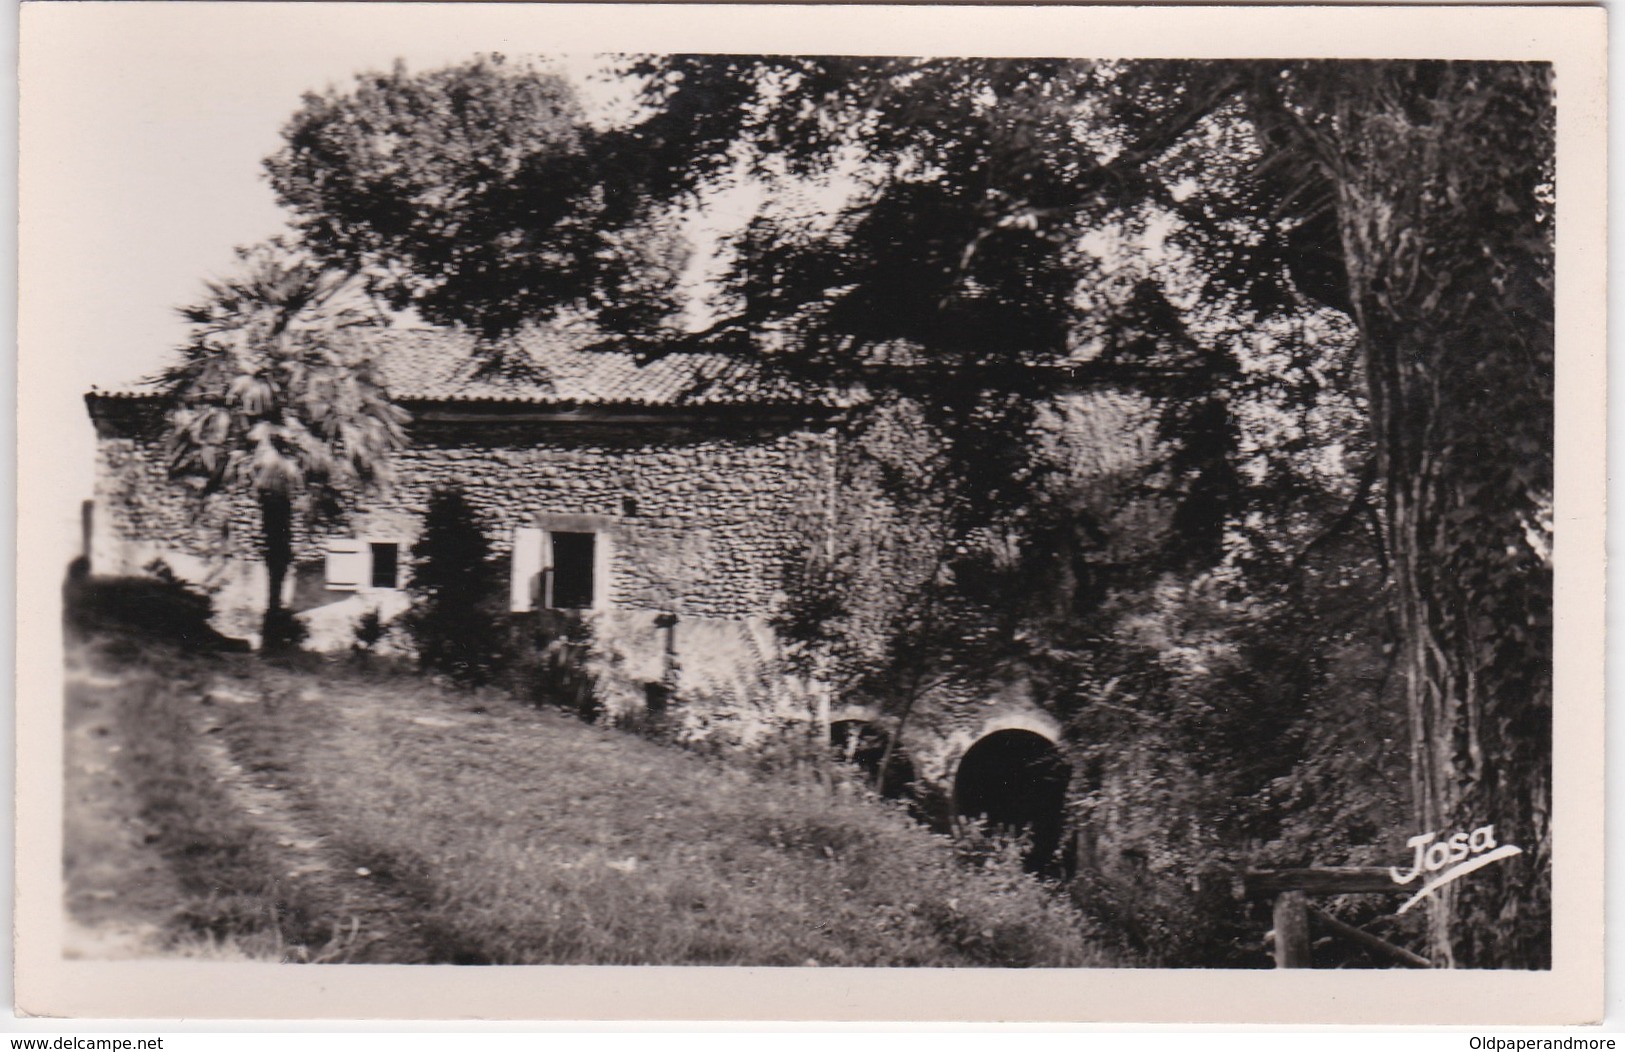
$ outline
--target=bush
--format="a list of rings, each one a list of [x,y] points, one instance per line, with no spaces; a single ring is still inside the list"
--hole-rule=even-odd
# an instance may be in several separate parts
[[[1076,903],[1136,952],[1162,967],[1267,967],[1261,936],[1270,926],[1268,903],[1234,900],[1225,874],[1240,870],[1378,864],[1393,859],[1391,831],[1409,821],[1403,711],[1382,649],[1387,628],[1378,582],[1349,571],[1334,584],[1304,584],[1281,598],[1238,592],[1220,575],[1192,581],[1171,576],[1147,589],[1117,593],[1101,608],[1099,633],[1056,666],[1051,695],[1083,685],[1065,704],[1075,777],[1070,802],[1073,823],[1088,843],[1083,871],[1073,891]],[[1359,925],[1369,919],[1353,906],[1333,905],[1339,918]],[[1340,962],[1353,958],[1340,947],[1321,958]]]
[[[262,652],[267,655],[292,653],[300,650],[308,635],[308,627],[294,612],[284,608],[279,608],[273,612],[268,613],[264,621],[264,637],[262,641]]]
[[[352,631],[353,639],[351,647],[355,659],[364,667],[370,667],[373,659],[394,634],[397,626],[393,620],[386,620],[377,609],[367,609],[357,620]]]
[[[498,571],[490,556],[489,544],[477,514],[458,490],[437,492],[431,497],[422,538],[413,551],[414,567],[409,589],[415,598],[413,608],[404,616],[404,625],[416,648],[422,669],[439,672],[466,686],[479,686],[491,682],[501,662],[502,620]]]
[[[556,706],[571,712],[588,722],[594,722],[604,714],[597,678],[589,664],[592,647],[592,628],[577,611],[541,610],[525,615],[513,615],[508,625],[503,666],[503,686],[517,698],[538,706]]]

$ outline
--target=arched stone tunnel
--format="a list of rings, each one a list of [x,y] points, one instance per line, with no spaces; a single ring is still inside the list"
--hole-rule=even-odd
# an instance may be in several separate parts
[[[868,720],[853,718],[834,721],[830,725],[830,743],[837,757],[860,768],[871,785],[876,782],[890,737],[885,729]],[[892,751],[881,795],[893,799],[901,798],[912,793],[916,782],[916,771],[904,748],[898,747]]]
[[[979,738],[960,759],[953,781],[953,808],[957,818],[980,822],[999,833],[1030,835],[1030,845],[1024,856],[1025,867],[1032,872],[1052,872],[1064,864],[1060,852],[1064,826],[1064,803],[1072,771],[1054,744],[1043,735],[1024,729],[1003,729]]]

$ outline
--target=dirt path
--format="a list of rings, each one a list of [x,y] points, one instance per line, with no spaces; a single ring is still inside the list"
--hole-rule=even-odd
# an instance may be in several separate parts
[[[276,766],[233,755],[231,725],[244,706],[261,706],[266,701],[220,676],[200,696],[180,682],[173,685],[194,729],[190,744],[235,814],[263,837],[284,895],[317,923],[303,945],[285,943],[278,934],[244,943],[213,938],[188,926],[182,915],[196,899],[183,879],[186,860],[161,852],[160,832],[141,818],[142,803],[120,762],[127,745],[121,738],[118,704],[128,695],[135,672],[83,647],[68,654],[65,742],[64,870],[67,912],[63,954],[69,958],[101,960],[162,957],[364,963],[417,963],[433,960],[417,930],[416,908],[346,862],[342,850],[311,825],[309,813]],[[304,697],[293,704],[315,704],[326,699]]]
[[[281,875],[299,890],[301,901],[314,903],[331,928],[327,945],[301,955],[301,960],[353,963],[435,963],[419,932],[416,906],[377,882],[365,868],[348,864],[341,845],[311,823],[311,809],[303,806],[286,770],[274,760],[247,755],[242,748],[234,749],[229,727],[235,707],[267,705],[267,697],[227,681],[218,681],[207,688],[208,704],[199,706],[199,748],[216,779],[240,812],[274,841]],[[278,704],[303,705],[331,704],[338,700],[307,687],[296,693],[282,691]]]
[[[124,680],[89,666],[82,651],[71,651],[66,680],[64,873],[67,911],[64,954],[67,958],[121,959],[161,955],[169,949],[167,935],[173,914],[185,897],[180,885],[152,842],[153,833],[138,816],[139,806],[118,770],[118,755],[123,749],[114,712]]]

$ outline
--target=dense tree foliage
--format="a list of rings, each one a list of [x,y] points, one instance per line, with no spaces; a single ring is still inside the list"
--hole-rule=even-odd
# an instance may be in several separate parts
[[[497,56],[416,75],[399,65],[387,73],[360,75],[353,90],[309,94],[284,130],[285,146],[265,163],[280,202],[292,212],[305,243],[330,261],[368,274],[396,308],[411,307],[429,321],[462,323],[487,336],[511,331],[530,320],[574,313],[597,319],[612,331],[643,334],[656,331],[677,308],[671,296],[683,261],[681,244],[647,207],[648,196],[616,190],[629,184],[613,177],[613,145],[586,123],[574,90],[565,78]]]
[[[360,332],[381,321],[353,275],[328,268],[306,252],[275,241],[239,251],[240,274],[208,285],[205,299],[183,311],[192,331],[177,363],[160,375],[159,382],[173,398],[168,439],[169,464],[175,474],[196,479],[205,495],[241,487],[252,493],[261,513],[261,546],[268,571],[269,591],[262,635],[267,649],[276,649],[297,631],[282,605],[283,585],[293,557],[293,537],[298,515],[320,518],[337,512],[345,501],[386,474],[391,453],[403,444],[406,413],[393,404],[378,379]]]
[[[1410,795],[1418,833],[1494,824],[1525,855],[1432,902],[1428,950],[1443,964],[1539,966],[1549,961],[1552,87],[1546,66],[1439,62],[1145,62],[713,56],[667,56],[633,62],[643,108],[610,128],[584,122],[561,81],[489,60],[436,74],[363,78],[354,94],[308,98],[270,172],[319,253],[389,272],[398,303],[494,335],[532,318],[582,312],[658,352],[680,346],[763,356],[812,380],[862,380],[875,397],[857,433],[908,432],[855,467],[853,490],[913,510],[914,553],[858,529],[808,553],[802,602],[785,620],[804,657],[911,715],[925,684],[1018,665],[1070,727],[1081,766],[1140,766],[1081,778],[1076,806],[1102,824],[1141,808],[1135,855],[1179,885],[1211,863],[1361,861],[1397,837],[1399,796]],[[697,333],[654,332],[676,305],[676,269],[630,249],[715,188],[744,180],[771,188],[770,204],[734,237],[708,325]],[[1129,460],[1082,469],[1051,420],[1108,395]],[[894,609],[862,609],[864,574],[890,574]],[[1398,739],[1409,736],[1410,793],[1391,792]],[[1146,934],[1146,945],[1171,960],[1193,951]],[[1131,872],[1120,887],[1155,888]],[[1308,835],[1318,817],[1337,835]]]
[[[1446,964],[1543,966],[1549,959],[1550,580],[1543,512],[1551,497],[1551,82],[1546,66],[1476,63],[1155,63],[1110,67],[1076,63],[768,60],[753,71],[763,103],[741,109],[740,136],[797,164],[826,161],[832,148],[861,150],[875,187],[811,247],[773,239],[784,261],[744,259],[745,310],[790,315],[841,353],[905,339],[951,367],[1002,353],[1005,364],[1030,363],[1075,338],[1076,281],[1089,273],[1066,256],[1088,232],[1165,207],[1182,221],[1174,236],[1200,276],[1191,313],[1222,312],[1244,327],[1303,314],[1311,301],[1348,312],[1357,326],[1369,401],[1374,480],[1356,489],[1362,499],[1381,483],[1381,541],[1394,591],[1411,738],[1416,821],[1441,834],[1495,820],[1526,856],[1433,905],[1430,950]],[[1146,333],[1136,347],[1109,340],[1103,360],[1160,355],[1184,342],[1209,374],[1206,394],[1166,401],[1183,439],[1168,464],[1188,485],[1171,518],[1196,564],[1220,561],[1231,524],[1249,518],[1235,471],[1241,441],[1226,381],[1243,367],[1233,343],[1166,308],[1182,291],[1163,281],[1094,314],[1110,331]],[[945,437],[951,449],[958,423],[984,458],[1008,419],[986,409],[987,387]],[[697,59],[658,62],[665,91],[681,95]],[[1303,340],[1304,380],[1318,384],[1314,346]],[[987,478],[1022,478],[1012,463]]]

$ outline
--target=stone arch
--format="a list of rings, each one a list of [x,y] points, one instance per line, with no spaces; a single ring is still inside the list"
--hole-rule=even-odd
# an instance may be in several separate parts
[[[1037,712],[1009,711],[992,715],[982,722],[976,736],[978,740],[1001,731],[1016,730],[1029,732],[1043,738],[1054,746],[1058,746],[1061,739],[1061,729],[1058,723],[1046,715]]]
[[[878,710],[866,705],[843,704],[830,706],[828,721],[831,725],[840,722],[860,721],[877,725],[882,723],[882,718]]]
[[[875,783],[891,738],[890,731],[877,721],[856,716],[832,718],[829,726],[830,744],[837,758],[861,768],[869,784]],[[883,796],[894,799],[911,795],[917,780],[916,768],[905,747],[900,744],[892,752],[882,791]]]
[[[1029,871],[1047,871],[1055,866],[1063,835],[1065,795],[1072,771],[1051,736],[1029,726],[1006,725],[980,736],[959,759],[952,782],[953,812],[958,820],[976,822],[997,832],[1030,834],[1031,844],[1024,858]]]

